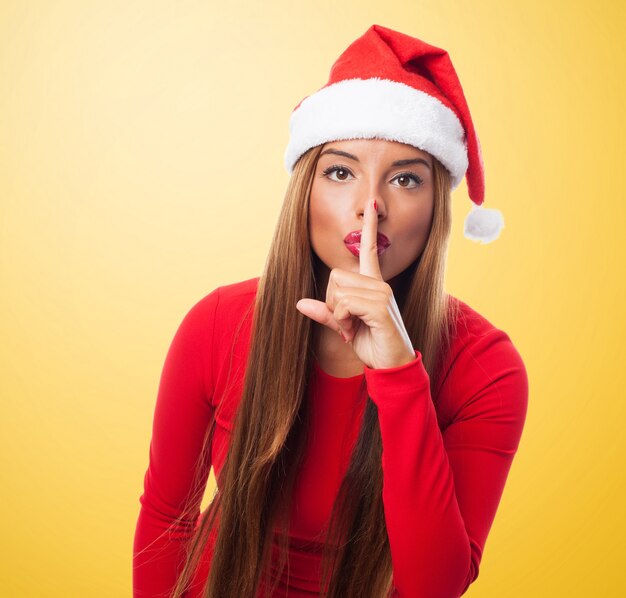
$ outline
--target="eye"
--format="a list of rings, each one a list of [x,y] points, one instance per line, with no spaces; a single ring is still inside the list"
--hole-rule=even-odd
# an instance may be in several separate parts
[[[423,181],[420,177],[410,172],[401,173],[392,179],[393,180],[403,181],[403,183],[397,185],[404,188],[417,188],[422,185]],[[404,183],[405,180],[408,183],[410,180],[414,181],[416,185],[410,186]]]
[[[344,181],[347,179],[343,177],[347,174],[352,175],[352,173],[345,167],[338,165],[332,165],[324,170],[322,174],[326,177],[336,182]],[[331,174],[335,172],[337,172],[338,179],[333,178],[329,176]]]

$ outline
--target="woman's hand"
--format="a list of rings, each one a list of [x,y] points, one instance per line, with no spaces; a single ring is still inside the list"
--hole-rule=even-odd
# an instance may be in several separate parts
[[[359,360],[371,368],[390,368],[406,364],[416,358],[412,344],[403,322],[390,285],[384,281],[380,269],[376,245],[378,222],[377,211],[372,200],[366,208],[361,236],[359,274],[338,268],[331,269],[326,294],[326,302],[305,298],[298,301],[296,308],[306,316],[342,335],[345,341],[350,343]]]

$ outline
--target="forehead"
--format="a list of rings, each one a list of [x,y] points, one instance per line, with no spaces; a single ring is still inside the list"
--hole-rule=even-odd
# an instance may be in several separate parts
[[[348,152],[357,156],[364,156],[368,154],[382,154],[397,155],[401,154],[405,157],[420,157],[429,161],[430,154],[412,145],[400,142],[376,138],[370,139],[353,139],[330,141],[323,145],[322,151],[329,149],[335,149]]]

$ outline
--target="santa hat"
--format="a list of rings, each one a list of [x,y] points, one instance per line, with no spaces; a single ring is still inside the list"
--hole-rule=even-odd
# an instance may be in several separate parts
[[[469,239],[486,243],[497,239],[504,224],[501,211],[480,207],[484,200],[484,168],[480,144],[460,82],[447,52],[410,36],[379,25],[372,25],[363,35],[350,44],[333,65],[326,85],[302,100],[293,110],[289,123],[290,137],[284,158],[287,171],[291,174],[299,157],[312,147],[334,140],[362,138],[378,138],[406,143],[429,153],[440,161],[450,173],[453,191],[466,176],[469,197],[475,205],[465,219],[464,236]]]

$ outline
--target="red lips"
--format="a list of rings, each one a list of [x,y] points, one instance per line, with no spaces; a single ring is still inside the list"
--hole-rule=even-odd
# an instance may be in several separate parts
[[[361,240],[361,231],[352,231],[344,238],[344,242],[346,245],[358,243],[360,244]],[[388,238],[383,233],[377,232],[377,243],[378,247],[384,249],[390,246],[390,242]]]
[[[357,257],[360,257],[361,231],[353,231],[344,238],[345,245],[348,251]],[[377,232],[377,255],[381,256],[391,244],[388,238],[383,233]]]

